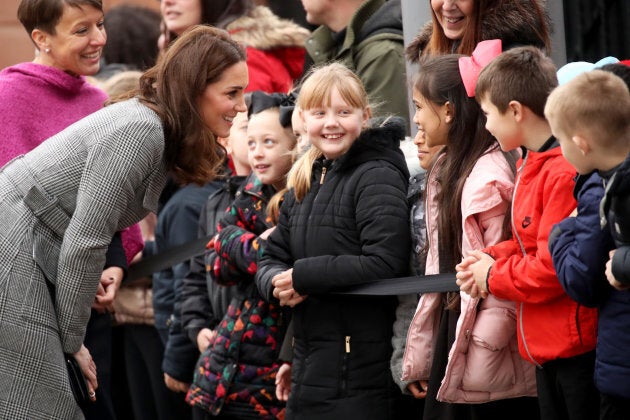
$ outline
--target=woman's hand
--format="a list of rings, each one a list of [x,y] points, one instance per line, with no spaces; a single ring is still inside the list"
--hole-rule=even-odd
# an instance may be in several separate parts
[[[177,380],[172,377],[166,373],[164,373],[164,380],[166,387],[170,390],[174,392],[180,392],[185,393],[189,390],[190,384],[183,382]]]
[[[279,369],[277,373],[275,382],[276,386],[276,397],[281,401],[288,401],[289,396],[291,387],[291,365],[285,362]]]
[[[197,345],[200,353],[206,350],[214,341],[216,337],[217,332],[208,328],[204,328],[199,331],[197,338]]]
[[[101,313],[105,312],[107,310],[113,311],[113,302],[117,292],[120,287],[125,272],[119,267],[112,266],[104,270],[101,276],[97,293],[92,308]]]
[[[88,350],[83,343],[79,351],[73,354],[80,367],[83,374],[86,380],[88,389],[89,395],[92,401],[96,401],[95,392],[98,387],[97,376],[97,369],[95,364]]]

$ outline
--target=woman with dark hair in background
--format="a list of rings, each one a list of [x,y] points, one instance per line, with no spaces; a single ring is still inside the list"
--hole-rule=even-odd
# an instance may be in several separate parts
[[[171,41],[189,27],[196,24],[207,24],[227,30],[235,40],[244,46],[247,52],[247,63],[250,76],[248,91],[260,90],[270,93],[277,92],[288,93],[293,86],[294,81],[301,77],[304,65],[305,54],[304,43],[309,34],[308,30],[287,19],[281,19],[265,6],[256,6],[252,0],[162,0],[160,6],[163,19],[163,35],[160,41],[161,47],[167,47]]]

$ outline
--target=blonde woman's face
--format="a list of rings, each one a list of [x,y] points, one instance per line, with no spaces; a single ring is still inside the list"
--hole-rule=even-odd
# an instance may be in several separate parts
[[[458,40],[462,38],[473,10],[475,0],[431,0],[431,6],[443,30],[446,37],[452,40]]]
[[[179,36],[187,29],[202,22],[202,9],[201,0],[161,0],[160,7],[161,12],[164,23],[169,31],[173,32]]]

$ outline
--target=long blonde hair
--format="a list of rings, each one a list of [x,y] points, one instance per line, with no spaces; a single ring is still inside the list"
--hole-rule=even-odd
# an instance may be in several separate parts
[[[336,62],[314,68],[304,82],[298,96],[297,105],[303,113],[313,108],[326,107],[330,106],[332,92],[335,88],[346,103],[354,108],[362,109],[369,114],[370,110],[367,92],[358,76],[342,64]],[[322,152],[312,145],[309,150],[297,160],[289,173],[287,181],[287,189],[293,188],[296,199],[299,203],[311,188],[312,167],[314,162],[322,156]]]

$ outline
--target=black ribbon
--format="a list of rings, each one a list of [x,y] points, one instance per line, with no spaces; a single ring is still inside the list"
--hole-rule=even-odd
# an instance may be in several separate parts
[[[269,94],[262,91],[255,91],[251,93],[251,101],[248,107],[248,116],[261,112],[270,108],[279,108],[280,118],[281,125],[286,128],[291,126],[291,119],[297,98],[297,92],[292,92],[288,94],[278,93],[273,93]]]

